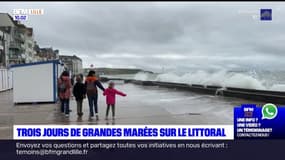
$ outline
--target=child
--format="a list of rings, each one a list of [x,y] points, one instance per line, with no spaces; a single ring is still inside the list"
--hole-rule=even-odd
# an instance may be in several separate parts
[[[111,82],[110,81],[109,86],[107,89],[106,88],[103,94],[105,96],[106,96],[107,109],[106,112],[106,121],[108,118],[109,111],[110,109],[110,105],[112,108],[112,116],[114,121],[115,117],[115,98],[116,94],[123,96],[125,96],[127,95],[119,91],[114,88],[114,84],[115,83]]]
[[[83,81],[81,76],[79,75],[77,76],[76,77],[76,84],[74,86],[73,90],[73,94],[75,97],[77,104],[77,113],[79,117],[82,117],[83,113],[82,110],[82,106],[83,100],[86,96],[86,88],[84,84],[81,82]]]

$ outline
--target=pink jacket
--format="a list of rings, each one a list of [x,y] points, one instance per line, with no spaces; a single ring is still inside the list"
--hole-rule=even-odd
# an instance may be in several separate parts
[[[71,88],[72,86],[70,78],[66,76],[62,76],[62,80],[60,77],[58,80],[58,86],[59,86],[63,83],[65,83],[66,87],[66,91],[64,93],[60,92],[59,93],[59,97],[62,99],[69,99],[71,95]]]
[[[109,105],[114,105],[116,100],[115,101],[116,94],[123,96],[125,96],[127,95],[113,88],[108,88],[104,91],[103,95],[106,96],[106,103]]]

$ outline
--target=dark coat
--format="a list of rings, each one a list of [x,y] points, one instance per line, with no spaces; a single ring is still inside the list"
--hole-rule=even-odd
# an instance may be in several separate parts
[[[85,84],[77,82],[74,86],[73,91],[73,95],[75,96],[76,100],[76,101],[81,100],[83,100],[86,94],[86,88]]]

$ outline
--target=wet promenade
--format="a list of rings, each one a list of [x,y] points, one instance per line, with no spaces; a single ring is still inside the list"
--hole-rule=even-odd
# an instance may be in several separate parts
[[[99,103],[99,121],[88,119],[89,111],[87,99],[85,99],[83,107],[84,113],[82,119],[77,119],[76,104],[74,99],[71,100],[70,107],[72,111],[69,118],[66,118],[59,110],[59,104],[30,104],[14,105],[12,101],[12,91],[2,92],[0,94],[0,139],[8,139],[12,138],[12,130],[13,124],[88,124],[92,125],[105,124],[113,125],[118,124],[232,124],[233,118],[233,107],[242,103],[250,103],[249,101],[233,98],[229,98],[205,95],[198,94],[185,91],[178,91],[166,88],[154,86],[143,86],[131,84],[119,84],[115,87],[129,95],[126,97],[117,96],[116,120],[105,120],[105,110],[106,112],[105,98],[100,90]],[[107,84],[102,85],[107,86]]]

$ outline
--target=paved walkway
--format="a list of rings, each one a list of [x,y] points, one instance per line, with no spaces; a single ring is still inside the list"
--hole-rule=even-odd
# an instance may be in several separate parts
[[[36,104],[14,105],[12,101],[12,91],[2,92],[0,94],[0,139],[8,139],[12,138],[12,130],[13,124],[88,124],[92,125],[103,124],[183,124],[232,124],[233,118],[233,107],[242,103],[250,103],[239,99],[202,95],[184,91],[177,91],[172,89],[162,88],[154,86],[143,86],[131,84],[117,84],[117,89],[118,89],[128,94],[128,97],[117,97],[116,119],[106,121],[104,117],[106,109],[105,101],[105,97],[100,94],[99,99],[99,121],[88,119],[89,111],[87,100],[84,101],[84,114],[81,120],[77,118],[76,108],[76,104],[73,98],[70,105],[72,110],[69,119],[60,113],[59,108],[59,104]]]

